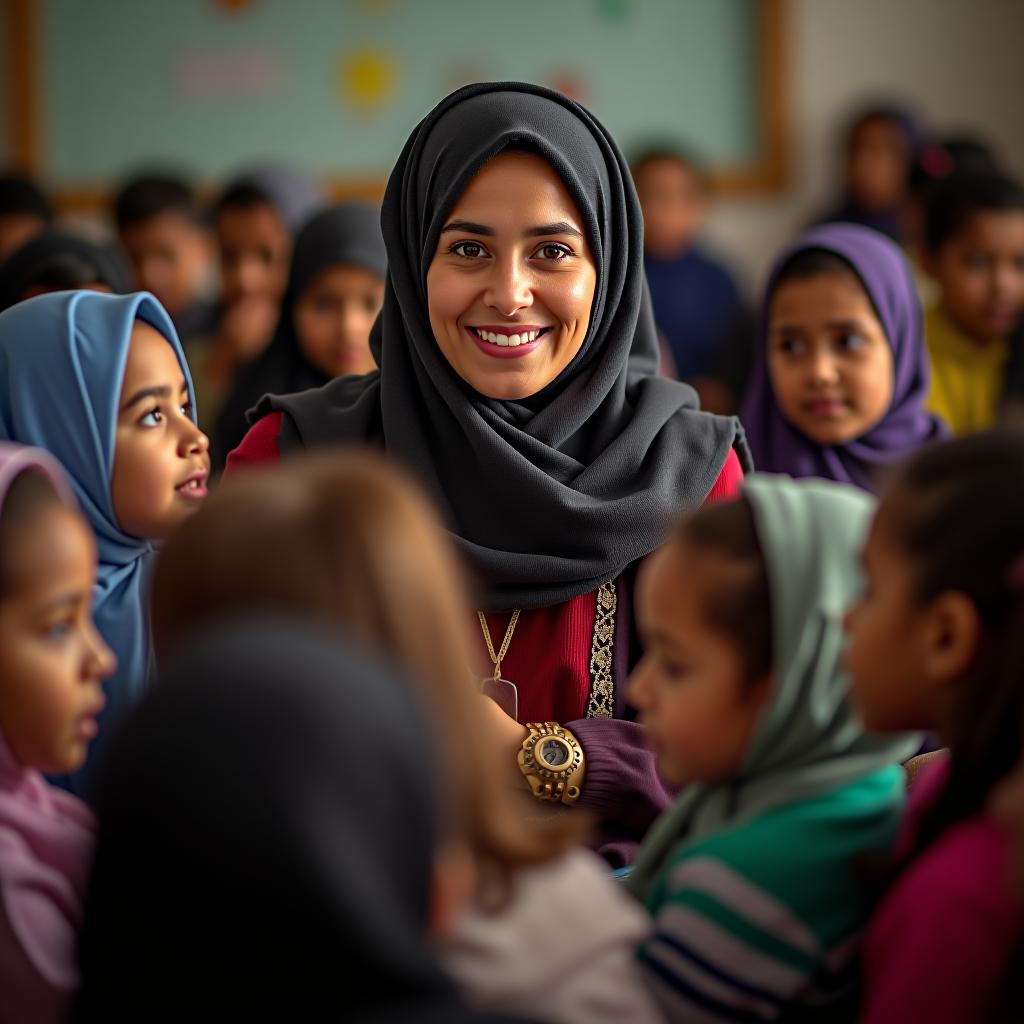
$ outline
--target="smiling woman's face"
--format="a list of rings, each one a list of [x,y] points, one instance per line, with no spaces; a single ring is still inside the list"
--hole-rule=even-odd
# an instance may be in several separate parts
[[[491,160],[470,183],[447,219],[427,275],[427,294],[430,323],[439,348],[457,374],[483,396],[501,399],[521,399],[535,394],[552,382],[578,353],[587,334],[597,278],[595,264],[585,238],[583,218],[558,175],[545,160],[532,154],[508,151]]]

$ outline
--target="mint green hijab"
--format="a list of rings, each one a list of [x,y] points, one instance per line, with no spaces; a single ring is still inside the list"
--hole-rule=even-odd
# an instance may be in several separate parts
[[[756,474],[748,478],[741,494],[751,505],[769,579],[773,628],[774,692],[758,723],[739,774],[726,783],[688,786],[672,806],[654,823],[640,850],[635,868],[625,885],[644,901],[662,869],[678,847],[754,818],[778,806],[801,801],[838,788],[883,767],[903,761],[919,749],[919,738],[911,736],[868,737],[852,709],[847,676],[840,663],[844,642],[841,617],[862,589],[861,555],[876,502],[874,498],[851,486],[818,479],[793,480],[781,475]]]

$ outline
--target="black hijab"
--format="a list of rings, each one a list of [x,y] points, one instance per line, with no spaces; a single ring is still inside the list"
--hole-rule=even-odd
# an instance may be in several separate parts
[[[313,1016],[350,1020],[472,1020],[437,965],[426,936],[434,854],[441,836],[442,814],[427,721],[408,681],[389,666],[336,635],[308,625],[260,618],[221,626],[191,641],[114,738],[100,780],[97,847],[81,940],[82,985],[75,1019],[92,1020],[241,1016],[290,1020]]]
[[[0,312],[21,301],[24,292],[34,286],[41,285],[51,291],[75,290],[96,283],[105,284],[115,295],[130,292],[132,286],[128,268],[118,252],[75,235],[59,231],[47,231],[29,241],[0,265]]]
[[[441,508],[449,527],[486,586],[486,606],[493,610],[549,606],[594,589],[660,545],[674,516],[703,502],[734,445],[746,462],[746,448],[738,420],[699,413],[695,393],[686,385],[657,377],[658,344],[643,267],[642,216],[627,164],[603,126],[582,106],[551,90],[522,82],[466,86],[442,101],[412,133],[388,182],[381,218],[389,265],[384,307],[370,338],[380,371],[360,378],[343,378],[304,395],[265,398],[256,413],[287,412],[279,439],[281,449],[335,442],[376,442],[417,474]],[[445,219],[474,175],[491,159],[508,148],[532,150],[552,164],[579,207],[598,274],[590,325],[580,352],[558,378],[539,393],[519,402],[480,396],[456,375],[438,348],[429,323],[425,280]]]
[[[357,266],[383,278],[386,274],[387,258],[381,233],[379,208],[368,203],[350,202],[326,209],[308,221],[296,237],[287,288],[282,302],[279,320],[270,344],[258,358],[240,370],[216,423],[212,439],[214,467],[222,468],[228,453],[241,442],[247,428],[246,412],[266,393],[292,393],[323,386],[330,378],[306,359],[299,344],[294,325],[295,306],[307,288],[324,269],[343,264]]]

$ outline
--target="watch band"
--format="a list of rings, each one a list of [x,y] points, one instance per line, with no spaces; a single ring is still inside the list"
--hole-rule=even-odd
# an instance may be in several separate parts
[[[585,759],[582,746],[572,732],[555,722],[526,724],[529,734],[517,754],[517,762],[535,798],[543,801],[558,802],[568,805],[576,803],[581,795],[581,788],[585,775]]]

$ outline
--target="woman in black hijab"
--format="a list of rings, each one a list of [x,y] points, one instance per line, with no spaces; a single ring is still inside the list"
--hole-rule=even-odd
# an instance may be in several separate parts
[[[231,392],[220,413],[211,439],[214,469],[221,469],[228,453],[242,440],[247,428],[246,413],[265,393],[286,394],[320,387],[338,375],[363,374],[376,367],[369,349],[369,330],[382,304],[387,258],[381,233],[379,208],[367,203],[349,202],[324,210],[307,222],[296,238],[287,286],[274,336],[266,350],[237,373]]]
[[[47,231],[22,246],[0,266],[0,311],[35,295],[57,291],[87,289],[123,294],[131,290],[131,282],[128,269],[116,251],[71,234],[58,231]]]
[[[485,1021],[462,1007],[430,950],[427,932],[434,905],[435,856],[446,835],[427,718],[416,702],[413,685],[389,666],[332,633],[293,622],[257,619],[221,626],[191,641],[115,739],[100,783],[97,849],[81,941],[82,986],[75,1016],[78,1020],[219,1018],[326,1019],[370,1021]]]
[[[622,695],[625,676],[638,655],[629,630],[632,578],[637,563],[660,544],[678,513],[736,489],[748,456],[738,420],[702,414],[689,386],[657,377],[658,341],[643,273],[642,217],[626,162],[607,132],[586,109],[554,91],[522,83],[468,85],[441,102],[412,133],[389,180],[381,219],[389,265],[384,307],[370,339],[380,373],[342,379],[299,396],[265,398],[255,412],[259,418],[229,464],[229,470],[305,447],[342,442],[381,445],[424,483],[482,584],[481,648],[494,667],[488,689],[509,715],[495,717],[496,742],[505,743],[535,797],[590,806],[618,841],[612,861],[628,860],[633,842],[669,800]],[[568,734],[561,764],[538,773],[534,747],[546,733],[517,723],[557,724]]]

